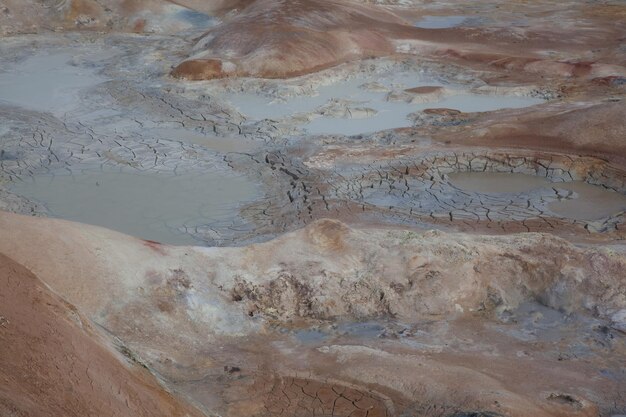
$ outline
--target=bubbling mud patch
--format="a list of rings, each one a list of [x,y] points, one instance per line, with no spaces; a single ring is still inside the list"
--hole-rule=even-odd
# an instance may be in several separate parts
[[[84,170],[73,174],[39,175],[12,183],[9,187],[12,192],[43,204],[53,217],[101,226],[145,239],[171,244],[190,245],[201,243],[195,236],[196,228],[216,229],[232,227],[238,222],[238,207],[259,197],[257,185],[244,177],[224,172],[187,173],[178,175],[149,174],[128,170],[117,171],[109,170],[92,171]]]

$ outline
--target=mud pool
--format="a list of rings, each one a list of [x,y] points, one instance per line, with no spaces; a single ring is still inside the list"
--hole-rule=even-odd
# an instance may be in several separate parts
[[[560,196],[558,201],[553,202],[549,204],[550,210],[559,215],[569,218],[588,220],[596,220],[622,212],[626,210],[626,198],[623,194],[583,182],[576,181],[569,183],[559,184],[555,188],[568,191],[565,196]]]
[[[434,102],[416,104],[410,103],[385,101],[380,98],[368,101],[355,100],[360,106],[364,106],[368,109],[374,109],[375,113],[372,117],[356,118],[352,117],[346,118],[320,117],[303,126],[309,134],[336,134],[353,135],[369,133],[377,131],[411,126],[410,114],[434,107],[450,108],[466,112],[476,112],[491,111],[506,108],[520,108],[541,103],[541,99],[518,97],[496,96],[490,96],[462,94],[450,97]]]
[[[131,38],[105,40],[90,49],[79,47],[72,56],[64,46],[7,48],[8,61],[0,64],[1,98],[9,112],[19,111],[14,104],[32,110],[32,119],[41,117],[36,112],[52,113],[60,122],[49,120],[45,127],[32,133],[33,122],[12,122],[0,128],[8,143],[0,156],[8,190],[26,200],[14,203],[26,213],[39,202],[52,216],[105,226],[144,238],[176,244],[224,245],[261,239],[296,226],[290,216],[296,215],[300,226],[319,216],[328,216],[332,200],[354,202],[378,216],[390,216],[390,222],[461,222],[522,221],[539,217],[590,220],[612,216],[624,208],[622,195],[588,185],[556,186],[544,179],[513,174],[504,182],[501,176],[471,180],[450,174],[453,181],[432,181],[426,176],[400,178],[397,184],[387,178],[347,178],[337,190],[318,190],[317,180],[289,162],[276,171],[273,161],[257,154],[268,144],[297,142],[305,135],[358,135],[419,124],[421,111],[444,107],[467,113],[532,106],[544,102],[541,98],[509,94],[487,87],[467,75],[458,79],[430,67],[382,60],[347,73],[346,68],[329,72],[329,77],[298,78],[282,82],[250,79],[234,82],[178,85],[157,68],[147,78],[137,79],[137,61],[150,66],[162,52],[160,43],[142,45],[145,39]],[[270,179],[281,186],[293,187],[293,174],[306,180],[301,197],[295,190],[271,189],[262,201],[253,184],[229,172],[231,167],[251,178]],[[153,24],[180,17],[201,23],[209,17],[171,7],[165,20],[152,20]],[[165,203],[149,194],[163,178],[165,188],[153,193],[173,196]],[[80,171],[97,166],[122,167],[120,172]],[[38,86],[43,73],[51,73],[57,82]],[[34,172],[70,172],[74,175],[32,176]],[[278,226],[269,213],[285,212]],[[528,94],[530,87],[507,91],[514,94]],[[237,208],[246,205],[246,219],[239,218]],[[221,206],[214,203],[213,196],[226,196]],[[119,189],[107,186],[118,175]],[[188,187],[176,185],[189,177]],[[217,186],[229,185],[224,194]],[[139,58],[129,58],[140,50]]]
[[[204,31],[215,26],[219,23],[218,19],[212,16],[183,7],[176,4],[167,4],[161,14],[147,11],[140,13],[144,19],[144,31],[148,32],[159,33],[191,32]]]
[[[562,182],[551,182],[547,178],[518,173],[472,172],[459,172],[447,175],[453,185],[463,190],[476,193],[498,195],[528,193],[534,190],[553,190],[554,194],[553,200],[548,205],[549,210],[561,217],[578,220],[593,220],[605,218],[626,210],[626,196],[618,192],[599,186],[580,181]]]
[[[238,216],[238,207],[259,197],[257,186],[243,177],[218,172],[175,175],[138,173],[130,171],[83,171],[76,174],[45,175],[35,176],[13,184],[12,191],[43,204],[54,217],[105,227],[138,237],[170,244],[191,245],[200,243],[189,234],[197,227],[210,227],[212,223],[228,224]]]
[[[426,80],[423,75],[416,72],[412,73],[407,72],[377,77],[373,75],[369,77],[360,75],[349,79],[340,80],[326,85],[306,88],[304,92],[276,91],[271,94],[260,94],[241,92],[236,92],[226,95],[226,99],[238,110],[251,119],[278,119],[298,114],[311,112],[333,99],[342,99],[356,101],[366,101],[384,98],[385,94],[396,88],[402,89],[417,86],[433,85],[433,81]]]
[[[193,10],[182,7],[181,6],[173,5],[174,10],[173,11],[174,16],[173,16],[176,20],[180,20],[193,27],[198,29],[205,30],[218,24],[220,22],[215,17]]]
[[[358,77],[319,87],[309,95],[266,96],[252,93],[230,93],[226,98],[232,106],[250,120],[278,120],[299,116],[294,121],[301,124],[301,128],[309,134],[332,134],[355,135],[396,128],[412,126],[411,115],[429,108],[449,108],[465,112],[483,112],[509,108],[521,108],[543,103],[542,99],[533,97],[475,94],[457,85],[448,85],[415,72],[384,76]],[[444,87],[441,94],[421,97],[407,95],[398,99],[390,98],[395,95],[408,94],[403,91],[410,88],[427,86]]]
[[[82,67],[75,64],[72,51],[68,50],[49,54],[39,53],[7,68],[0,72],[0,102],[11,104],[42,112],[50,112],[56,115],[62,115],[67,111],[77,107],[79,102],[78,95],[81,89],[92,87],[107,80],[99,75],[95,69]]]

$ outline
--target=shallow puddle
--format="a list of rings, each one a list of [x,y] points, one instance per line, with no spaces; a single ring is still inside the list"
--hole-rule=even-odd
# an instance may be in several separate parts
[[[182,9],[177,13],[177,17],[187,22],[195,27],[202,28],[209,28],[216,25],[218,22],[216,18],[212,16],[194,10],[188,9]]]
[[[465,112],[478,112],[491,111],[506,108],[521,108],[540,103],[544,100],[527,97],[472,95],[464,94],[445,98],[436,102],[422,103],[389,102],[380,97],[373,100],[367,101],[359,106],[374,109],[377,113],[373,116],[365,118],[338,118],[322,117],[315,119],[304,126],[308,134],[332,134],[355,135],[396,128],[409,127],[413,124],[409,119],[410,114],[430,108],[450,108]]]
[[[364,339],[371,340],[376,339],[381,337],[385,330],[385,324],[373,321],[365,322],[351,322],[339,323],[335,326],[323,329],[317,328],[310,328],[298,330],[293,332],[293,336],[301,343],[307,343],[312,344],[321,343],[333,338],[343,337]]]
[[[424,16],[414,24],[415,27],[427,29],[437,29],[450,28],[459,26],[465,22],[468,18],[465,16],[457,16],[452,15],[448,16]]]
[[[77,106],[78,102],[77,95],[81,89],[97,85],[107,79],[97,75],[95,70],[81,67],[72,64],[73,54],[68,52],[49,54],[37,54],[13,65],[5,71],[0,73],[0,102],[4,102],[43,112],[50,112],[56,115],[61,115]]]
[[[308,343],[313,344],[325,342],[327,338],[329,338],[330,334],[317,329],[305,329],[299,330],[293,333],[294,337],[301,343]]]
[[[414,72],[383,76],[359,77],[318,88],[314,95],[302,95],[285,99],[268,97],[251,93],[230,93],[226,99],[240,112],[251,120],[279,120],[300,114],[316,113],[313,119],[300,126],[309,134],[332,134],[355,135],[396,128],[408,127],[412,125],[409,115],[430,108],[449,108],[467,112],[491,111],[506,108],[520,108],[542,103],[542,99],[529,97],[486,95],[472,94],[463,91],[460,86],[445,86],[450,90],[456,90],[456,94],[419,103],[408,103],[404,101],[388,101],[387,97],[390,92],[401,92],[406,89],[425,86],[443,87],[441,83],[426,78],[421,74]]]
[[[552,182],[543,177],[516,173],[477,172],[458,172],[447,175],[451,184],[462,190],[484,194],[510,194],[529,193],[535,190],[550,190],[554,191],[543,198],[547,201],[552,200],[547,206],[550,211],[561,217],[578,220],[593,220],[602,219],[617,214],[626,209],[626,195],[605,188],[580,181],[564,182]]]
[[[372,339],[379,337],[385,329],[385,327],[383,324],[371,321],[373,322],[364,322],[346,323],[342,323],[337,326],[338,330],[341,334],[346,335],[353,337]]]
[[[585,220],[596,220],[620,213],[626,209],[626,196],[620,193],[597,186],[582,182],[577,181],[568,183],[560,183],[554,187],[574,193],[559,201],[556,201],[549,204],[549,209],[555,213],[564,217]]]
[[[218,18],[174,4],[166,4],[160,13],[156,13],[147,11],[141,14],[145,21],[144,31],[159,33],[176,33],[190,31],[204,31],[216,26],[219,22]]]
[[[243,177],[219,172],[196,174],[172,175],[111,171],[84,171],[73,175],[41,175],[14,184],[10,187],[13,192],[44,204],[54,217],[101,226],[138,237],[170,244],[191,245],[200,243],[185,231],[216,222],[224,223],[235,219],[238,215],[238,208],[243,204],[251,201],[259,196],[257,185]]]
[[[538,104],[543,103],[543,99],[533,97],[494,95],[464,94],[459,94],[444,99],[435,103],[421,104],[419,110],[436,107],[453,109],[468,113],[473,112],[485,112],[508,108],[523,108]]]
[[[358,101],[367,101],[379,96],[381,94],[372,94],[359,87],[370,80],[361,77],[339,82],[318,88],[313,95],[302,95],[286,98],[276,98],[250,93],[232,93],[227,96],[228,101],[239,111],[251,119],[266,119],[275,120],[301,113],[308,113],[325,104],[334,98],[339,98]],[[418,77],[412,77],[417,81]]]

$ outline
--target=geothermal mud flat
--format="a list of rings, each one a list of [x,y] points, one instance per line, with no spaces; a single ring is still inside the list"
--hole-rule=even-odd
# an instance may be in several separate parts
[[[0,405],[0,416],[118,415],[133,416],[444,416],[621,416],[626,414],[626,174],[626,8],[622,2],[474,2],[267,0],[242,1],[8,2],[0,8]]]

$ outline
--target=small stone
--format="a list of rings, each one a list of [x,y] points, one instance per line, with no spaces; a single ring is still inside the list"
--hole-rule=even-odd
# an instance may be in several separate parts
[[[434,115],[447,116],[453,116],[460,115],[462,112],[458,110],[454,109],[442,108],[429,108],[422,111],[426,114]]]
[[[441,92],[443,91],[443,87],[437,86],[423,86],[421,87],[417,87],[404,90],[409,93],[418,94],[431,94]]]
[[[234,366],[224,366],[224,372],[230,374],[236,373],[241,371],[242,370],[238,367]]]

